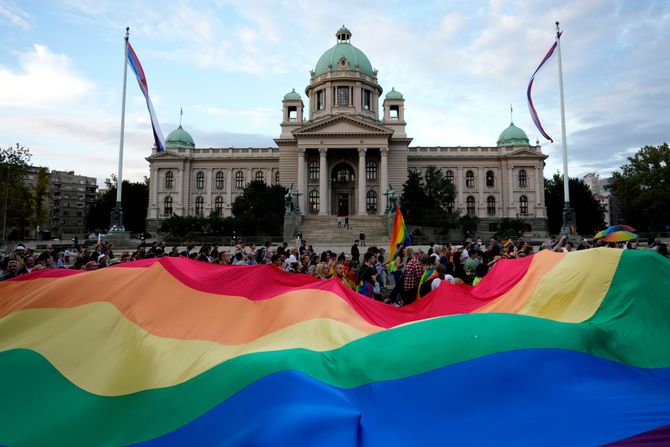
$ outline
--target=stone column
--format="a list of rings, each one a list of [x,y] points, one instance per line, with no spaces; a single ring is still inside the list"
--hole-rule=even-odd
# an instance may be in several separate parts
[[[479,200],[479,204],[478,208],[481,210],[484,206],[484,200],[485,176],[484,171],[482,167],[479,167],[478,170],[478,186],[479,192],[478,196]],[[484,216],[487,214],[483,213],[485,214],[479,214]]]
[[[328,208],[327,167],[327,148],[319,148],[320,159],[319,168],[319,215],[328,215]]]
[[[508,177],[509,181],[508,183],[509,193],[508,212],[509,218],[515,218],[516,214],[513,209],[514,205],[514,193],[513,195],[514,182],[515,180],[513,176],[513,166],[508,166]]]
[[[207,171],[205,184],[207,188],[207,203],[208,211],[214,210],[214,205],[212,200],[213,180],[213,168],[207,169]],[[203,213],[206,217],[209,213],[203,210]]]
[[[378,211],[381,216],[385,213],[387,205],[387,196],[383,194],[388,186],[388,148],[380,148],[380,172],[379,195],[379,207]]]
[[[298,179],[297,192],[302,195],[298,195],[298,202],[301,214],[305,214],[305,202],[304,200],[306,193],[305,160],[305,149],[299,147],[298,152]]]
[[[228,168],[226,174],[226,203],[228,207],[232,207],[232,200],[233,178],[233,168]]]
[[[463,209],[463,190],[465,186],[464,184],[463,175],[463,168],[458,166],[457,171],[457,180],[458,204],[457,208]]]
[[[359,148],[358,151],[359,156],[358,171],[358,205],[357,214],[362,216],[366,214],[365,200],[366,198],[366,173],[365,168],[366,158],[365,160],[366,152],[366,148]]]

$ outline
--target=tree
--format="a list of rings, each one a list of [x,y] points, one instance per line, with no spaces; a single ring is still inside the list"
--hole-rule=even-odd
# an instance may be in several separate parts
[[[449,181],[443,171],[436,167],[430,166],[426,169],[425,180],[420,171],[412,170],[408,172],[408,179],[403,185],[403,193],[400,203],[407,223],[412,225],[440,227],[445,232],[456,224],[458,213],[454,213],[451,208],[456,194],[455,186]]]
[[[34,185],[32,189],[32,210],[29,222],[31,227],[36,228],[46,223],[48,216],[48,210],[46,206],[46,201],[49,196],[49,173],[47,168],[42,167],[37,170],[37,177]]]
[[[236,230],[240,230],[247,235],[281,235],[283,230],[284,209],[284,196],[287,192],[286,188],[278,185],[268,186],[262,181],[253,180],[245,187],[241,195],[236,198],[232,205],[232,212],[235,217]]]
[[[11,146],[8,148],[0,148],[0,184],[4,190],[4,195],[0,199],[0,205],[2,212],[2,239],[5,240],[7,235],[7,229],[13,227],[25,227],[27,223],[27,219],[30,213],[30,207],[29,192],[25,184],[25,175],[31,156],[29,149],[17,143],[15,147]]]
[[[604,228],[605,224],[604,216],[605,210],[603,206],[597,200],[588,186],[582,179],[570,178],[569,183],[570,203],[576,215],[577,232],[581,234],[594,234]],[[563,179],[557,172],[551,179],[545,179],[545,201],[547,208],[548,225],[550,233],[557,234],[560,232],[562,225],[564,202]]]
[[[124,180],[122,192],[123,223],[126,230],[131,232],[142,233],[145,231],[147,210],[149,195],[149,189],[146,183],[142,182],[129,182]],[[105,180],[108,190],[101,196],[96,201],[89,209],[86,216],[86,228],[90,231],[99,231],[106,229],[110,226],[110,214],[116,203],[117,184],[116,177],[112,175],[112,177]]]
[[[612,174],[612,183],[606,187],[617,197],[621,205],[625,222],[640,231],[647,231],[668,230],[670,225],[670,209],[667,205],[670,194],[670,149],[667,143],[657,146],[644,146],[634,155],[628,158],[628,163]]]

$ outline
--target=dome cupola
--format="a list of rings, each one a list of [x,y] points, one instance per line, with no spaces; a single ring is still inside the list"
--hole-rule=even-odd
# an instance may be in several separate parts
[[[516,126],[511,122],[508,128],[505,129],[500,135],[497,142],[498,147],[525,146],[530,147],[529,140],[525,132],[520,128]]]
[[[182,128],[181,123],[178,128],[174,130],[167,136],[166,141],[166,148],[188,148],[192,149],[195,148],[194,140],[190,134]]]
[[[328,72],[337,68],[346,68],[350,70],[358,71],[372,77],[376,77],[376,72],[373,68],[367,56],[360,50],[350,43],[352,33],[343,25],[336,33],[337,41],[336,45],[327,50],[319,59],[311,76],[317,76]]]

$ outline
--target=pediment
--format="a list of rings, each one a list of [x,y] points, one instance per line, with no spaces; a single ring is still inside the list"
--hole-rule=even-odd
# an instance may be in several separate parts
[[[379,135],[389,136],[393,134],[392,130],[380,125],[346,115],[341,115],[337,116],[331,117],[322,120],[316,123],[310,124],[292,132],[294,136],[331,135]]]
[[[522,148],[510,153],[505,155],[505,157],[510,158],[539,158],[544,159],[548,156],[540,152],[533,151],[528,149]]]
[[[188,158],[183,155],[167,150],[166,151],[155,153],[145,159],[148,160],[153,161],[162,160],[182,160]]]

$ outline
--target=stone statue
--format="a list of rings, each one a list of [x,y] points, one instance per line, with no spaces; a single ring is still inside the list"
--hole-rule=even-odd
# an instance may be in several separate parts
[[[285,215],[290,215],[295,214],[296,210],[296,203],[295,194],[293,191],[293,184],[291,184],[285,196]]]
[[[387,208],[386,210],[387,214],[394,214],[397,206],[399,205],[399,197],[393,189],[391,184],[389,184],[388,189],[386,194],[387,196]]]

